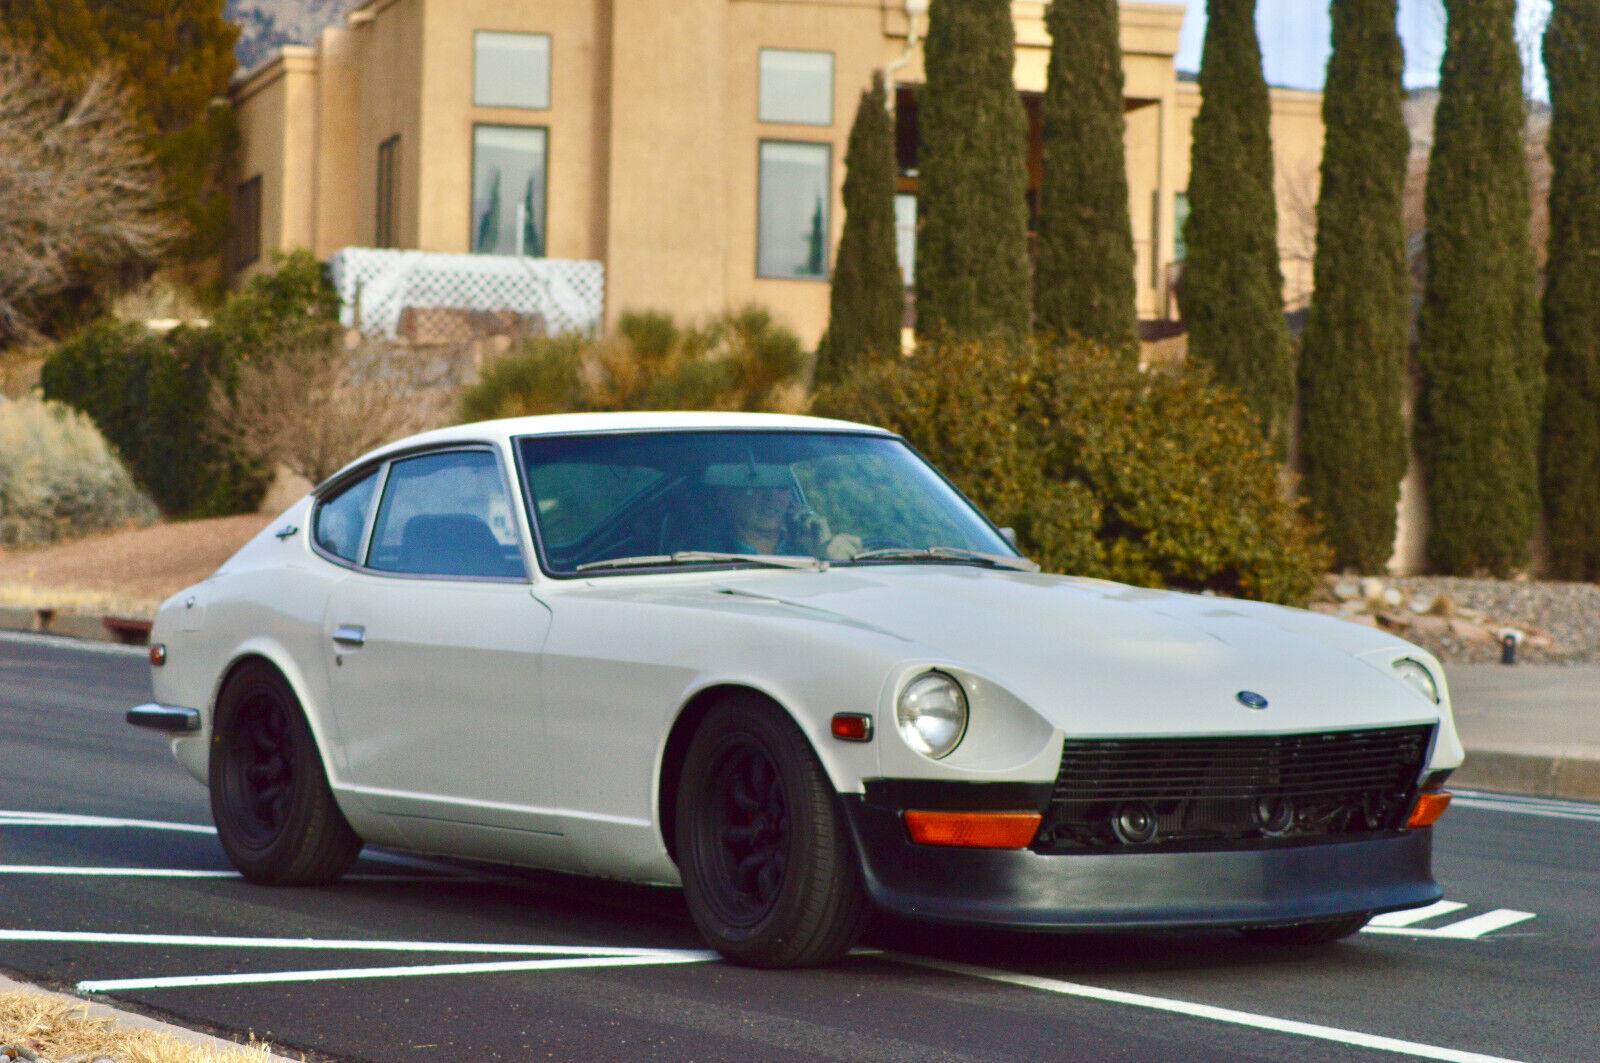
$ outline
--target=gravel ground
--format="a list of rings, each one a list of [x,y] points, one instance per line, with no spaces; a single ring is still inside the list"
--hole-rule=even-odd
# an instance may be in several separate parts
[[[1313,608],[1374,624],[1420,644],[1446,663],[1493,663],[1502,659],[1504,637],[1510,632],[1517,641],[1517,660],[1527,663],[1600,664],[1600,584],[1445,577],[1410,577],[1365,580],[1331,576]]]

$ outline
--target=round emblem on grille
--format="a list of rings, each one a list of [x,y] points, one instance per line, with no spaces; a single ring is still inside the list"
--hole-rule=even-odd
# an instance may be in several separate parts
[[[1268,705],[1268,700],[1258,693],[1246,690],[1239,692],[1236,696],[1237,700],[1246,707],[1257,711],[1266,709]]]

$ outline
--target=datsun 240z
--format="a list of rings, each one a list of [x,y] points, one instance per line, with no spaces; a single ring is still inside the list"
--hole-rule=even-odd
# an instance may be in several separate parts
[[[163,604],[151,635],[155,703],[130,709],[130,722],[171,731],[176,759],[207,786],[222,848],[248,880],[285,885],[330,883],[348,869],[364,844],[681,888],[698,930],[730,961],[772,967],[829,962],[851,948],[874,910],[933,923],[1058,931],[1227,926],[1277,942],[1317,943],[1353,934],[1375,913],[1430,904],[1442,895],[1431,874],[1431,826],[1450,798],[1442,783],[1462,759],[1440,663],[1421,649],[1376,630],[1285,607],[1045,574],[898,436],[867,426],[809,418],[727,414],[558,415],[465,425],[412,437],[364,455],[291,507],[209,578]]]

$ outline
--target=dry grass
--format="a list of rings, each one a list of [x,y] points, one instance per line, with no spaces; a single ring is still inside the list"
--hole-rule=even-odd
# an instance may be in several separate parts
[[[0,1045],[16,1048],[25,1060],[31,1055],[51,1061],[111,1059],[117,1063],[263,1063],[273,1058],[268,1044],[258,1042],[228,1050],[154,1030],[120,1026],[110,1017],[91,1015],[89,1004],[70,1004],[58,998],[27,991],[0,992]]]
[[[0,581],[0,607],[14,607],[32,610],[48,609],[58,611],[135,618],[152,618],[163,599],[133,597],[117,593],[68,587],[50,587],[24,582]]]
[[[36,549],[0,551],[0,605],[149,617],[162,600],[189,585],[204,579],[272,519],[270,515],[250,515],[161,524],[104,533]]]

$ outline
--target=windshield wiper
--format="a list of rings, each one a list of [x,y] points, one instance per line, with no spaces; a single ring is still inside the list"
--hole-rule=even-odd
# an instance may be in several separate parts
[[[933,546],[924,548],[893,547],[860,551],[850,556],[849,561],[884,560],[921,562],[925,561],[942,562],[946,561],[975,562],[1001,568],[1030,572],[1039,572],[1039,566],[1029,559],[946,546]]]
[[[701,551],[681,551],[670,554],[636,556],[599,560],[578,565],[574,571],[580,572],[602,569],[660,567],[712,563],[747,563],[774,568],[823,570],[828,567],[827,562],[812,557],[800,555],[772,555]]]

